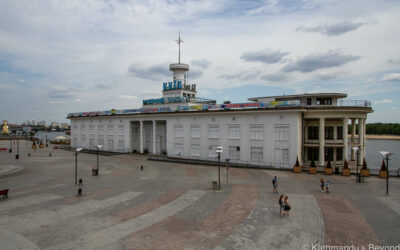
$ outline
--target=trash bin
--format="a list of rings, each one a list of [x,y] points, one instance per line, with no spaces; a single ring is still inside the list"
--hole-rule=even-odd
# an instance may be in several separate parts
[[[335,174],[338,175],[339,173],[339,167],[335,167]]]
[[[213,190],[217,190],[218,188],[217,181],[212,181],[212,188]]]

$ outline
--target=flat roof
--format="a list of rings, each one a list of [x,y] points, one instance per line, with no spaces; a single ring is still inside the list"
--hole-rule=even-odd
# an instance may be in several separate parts
[[[273,98],[277,100],[284,99],[284,100],[293,99],[303,98],[312,97],[329,97],[346,98],[347,96],[347,94],[341,93],[303,93],[305,94],[290,95],[276,96],[272,96],[258,97],[248,98],[248,100],[253,101],[257,101],[258,99],[265,98]]]

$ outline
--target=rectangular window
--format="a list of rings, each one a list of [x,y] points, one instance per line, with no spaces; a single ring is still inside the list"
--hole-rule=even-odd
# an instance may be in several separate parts
[[[79,126],[76,125],[72,126],[72,134],[78,134],[78,127]]]
[[[278,141],[288,141],[289,139],[289,129],[286,125],[285,127],[275,127],[275,140]]]
[[[103,137],[100,138],[99,136],[98,141],[98,145],[104,145],[104,141]]]
[[[319,140],[319,127],[317,126],[309,126],[308,129],[308,139],[311,140]]]
[[[108,125],[108,135],[113,135],[114,133],[113,134],[114,130],[114,126],[112,125]]]
[[[124,140],[119,140],[118,143],[118,147],[120,150],[124,149]]]
[[[333,140],[334,138],[334,127],[332,126],[328,126],[326,127],[325,128],[325,140]]]
[[[114,148],[114,140],[109,138],[108,141],[108,148],[109,150],[113,150]]]
[[[309,161],[313,161],[311,160],[317,161],[319,158],[319,148],[315,147],[311,147],[307,148],[307,160]]]
[[[263,161],[263,148],[261,147],[251,147],[250,150],[250,158],[251,162],[260,163],[264,162]]]
[[[86,145],[86,138],[83,134],[81,137],[81,138],[80,146],[83,147],[87,146]]]
[[[342,140],[343,138],[343,127],[342,126],[338,126],[337,129],[337,138],[338,140]]]
[[[240,160],[240,147],[236,146],[229,146],[229,159],[232,161],[236,161]]]
[[[73,147],[78,147],[78,139],[79,138],[75,137],[73,139]]]
[[[250,128],[250,139],[253,140],[263,140],[263,125],[251,125]]]
[[[332,103],[332,98],[317,98],[316,101],[317,105],[331,105]]]
[[[287,149],[282,149],[282,163],[285,164],[289,163],[289,150]]]
[[[210,124],[209,129],[209,138],[219,138],[219,125],[213,125],[211,126]]]
[[[343,148],[336,148],[336,161],[342,161],[343,159]]]
[[[94,134],[94,125],[89,125],[89,134],[92,135]]]
[[[200,145],[198,144],[192,144],[191,147],[191,156],[200,156]]]
[[[307,98],[307,105],[311,105],[312,103],[312,99],[311,98]]]
[[[98,128],[98,135],[103,135],[103,125],[99,125]]]
[[[229,139],[240,139],[240,126],[232,125],[231,126],[230,125],[228,129],[229,135]]]
[[[81,133],[82,135],[86,134],[86,129],[85,125],[81,125]]]
[[[200,138],[200,125],[192,125],[191,128],[191,138]]]
[[[331,160],[332,161],[334,160],[333,155],[333,148],[325,148],[325,161]]]
[[[95,147],[94,143],[94,139],[90,139],[90,144],[89,142],[90,148],[94,148]]]
[[[217,146],[218,145],[210,145],[208,149],[208,157],[212,158],[216,158],[217,156],[216,150]]]
[[[124,135],[124,125],[118,125],[118,135]]]
[[[184,136],[184,132],[183,125],[175,125],[175,137],[182,137]]]
[[[181,156],[183,155],[183,144],[177,143],[175,145],[175,154]]]

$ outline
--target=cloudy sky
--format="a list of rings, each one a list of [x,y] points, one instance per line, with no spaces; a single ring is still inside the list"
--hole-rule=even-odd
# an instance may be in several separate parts
[[[301,93],[332,92],[347,93],[352,100],[370,100],[375,111],[366,122],[400,122],[400,33],[398,28],[400,21],[400,2],[396,0],[259,0],[242,1],[208,0],[203,1],[181,0],[122,0],[118,1],[70,0],[26,0],[0,1],[0,120],[6,119],[10,122],[21,122],[28,119],[65,122],[67,113],[73,112],[131,108],[140,107],[143,99],[161,97],[162,83],[172,78],[167,65],[177,62],[178,54],[177,40],[179,29],[184,42],[182,48],[182,62],[190,64],[189,81],[197,84],[198,96],[215,99],[220,103],[227,99],[233,102],[245,102],[250,97]]]

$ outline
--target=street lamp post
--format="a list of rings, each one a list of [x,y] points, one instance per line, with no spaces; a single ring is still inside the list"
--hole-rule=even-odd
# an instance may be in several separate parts
[[[229,165],[230,159],[226,159],[226,164],[227,162],[226,168],[227,174],[226,178],[227,176],[227,183],[229,183],[229,172],[228,174],[229,170]]]
[[[97,150],[97,166],[96,175],[100,174],[99,173],[99,150],[104,146],[102,145],[98,145],[96,146]]]
[[[78,183],[77,172],[77,160],[78,152],[82,150],[84,148],[76,148],[75,153],[75,185],[79,184]]]
[[[386,160],[387,169],[386,182],[386,195],[389,195],[388,191],[389,185],[389,159],[390,161],[389,156],[393,154],[394,153],[390,153],[386,151],[380,151],[380,152],[382,155]]]
[[[15,157],[17,159],[19,159],[19,140],[17,140],[17,153]]]
[[[218,190],[220,190],[221,189],[220,184],[220,156],[223,151],[223,147],[222,146],[218,146],[216,150],[216,152],[218,155]]]
[[[358,168],[359,164],[358,166],[359,162],[359,147],[354,146],[354,147],[351,148],[356,152],[357,157],[356,155],[356,182],[360,182],[360,178]]]

